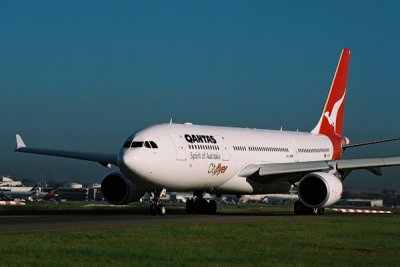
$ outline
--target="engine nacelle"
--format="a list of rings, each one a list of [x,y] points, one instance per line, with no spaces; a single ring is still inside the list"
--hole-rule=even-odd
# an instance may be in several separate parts
[[[121,173],[117,172],[108,175],[104,178],[101,184],[102,193],[107,201],[112,204],[117,205],[122,205],[130,203],[138,200],[143,197],[146,192],[145,189],[137,185],[128,179]]]
[[[341,181],[335,176],[331,174],[322,172],[314,172],[307,175],[303,177],[299,183],[298,190],[299,199],[307,206],[311,208],[322,208],[333,204],[337,202],[341,197],[343,190],[343,186]]]

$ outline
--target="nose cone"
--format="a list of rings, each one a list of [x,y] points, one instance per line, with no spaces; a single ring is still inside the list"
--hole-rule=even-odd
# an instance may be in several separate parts
[[[118,156],[118,165],[121,171],[125,176],[125,177],[129,179],[138,185],[147,186],[149,182],[148,179],[149,173],[143,153],[141,153],[140,149],[128,149],[122,148]]]
[[[136,171],[135,170],[135,163],[137,160],[137,156],[134,150],[132,149],[130,149],[122,148],[119,153],[118,158],[118,165],[122,172],[127,176],[132,172]]]

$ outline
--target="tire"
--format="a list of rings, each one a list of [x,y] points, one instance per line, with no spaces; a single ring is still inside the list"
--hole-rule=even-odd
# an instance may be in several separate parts
[[[208,202],[204,199],[197,199],[195,203],[195,209],[197,214],[207,214],[209,211],[209,207]]]
[[[306,214],[305,210],[306,208],[303,204],[303,203],[298,200],[294,203],[294,213],[297,215],[304,215]]]
[[[150,215],[155,216],[156,216],[158,212],[157,206],[156,204],[152,204],[151,203],[150,208],[149,212],[150,210]]]
[[[319,208],[318,211],[318,213],[316,214],[320,215],[324,215],[325,213],[325,208]]]
[[[217,204],[215,200],[210,200],[208,204],[209,212],[211,214],[216,214],[217,208]]]
[[[157,214],[160,216],[165,216],[166,212],[166,208],[163,204],[159,204],[158,206],[157,204]]]
[[[191,214],[195,213],[195,204],[193,199],[187,199],[186,202],[186,212],[187,214]]]

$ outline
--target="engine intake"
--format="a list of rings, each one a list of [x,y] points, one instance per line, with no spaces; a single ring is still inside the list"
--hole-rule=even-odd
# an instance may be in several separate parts
[[[320,208],[328,206],[333,204],[337,202],[341,197],[343,190],[343,186],[341,181],[337,177],[333,175],[328,173],[319,172],[315,172],[305,175],[301,180],[298,187],[298,191],[299,199],[307,206],[311,208]]]
[[[108,175],[104,178],[101,184],[102,193],[107,201],[112,204],[117,205],[122,205],[130,203],[138,200],[143,197],[146,191],[145,189],[137,185],[125,177],[122,173],[117,172]]]

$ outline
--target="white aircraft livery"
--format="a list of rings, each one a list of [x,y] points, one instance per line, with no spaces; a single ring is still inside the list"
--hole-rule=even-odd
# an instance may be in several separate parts
[[[190,123],[180,124],[171,123],[152,126],[139,131],[129,136],[118,154],[99,154],[27,147],[20,136],[16,134],[17,146],[16,151],[93,161],[108,167],[115,164],[120,171],[108,175],[103,179],[101,187],[106,200],[112,204],[121,205],[139,200],[148,191],[153,199],[149,210],[152,215],[164,215],[166,211],[165,206],[160,203],[160,196],[166,191],[192,191],[194,196],[186,202],[186,212],[191,213],[216,213],[217,207],[215,200],[207,200],[203,198],[204,193],[219,194],[259,194],[286,193],[293,188],[297,189],[299,199],[294,206],[294,213],[299,214],[324,214],[324,208],[337,202],[341,197],[343,190],[343,181],[354,169],[365,169],[381,176],[381,167],[400,165],[400,157],[365,158],[357,159],[340,159],[344,150],[353,147],[396,140],[400,138],[382,140],[357,144],[350,144],[348,139],[342,133],[348,74],[350,59],[350,50],[343,48],[325,106],[316,127],[310,132],[297,132],[241,128],[194,125]]]

